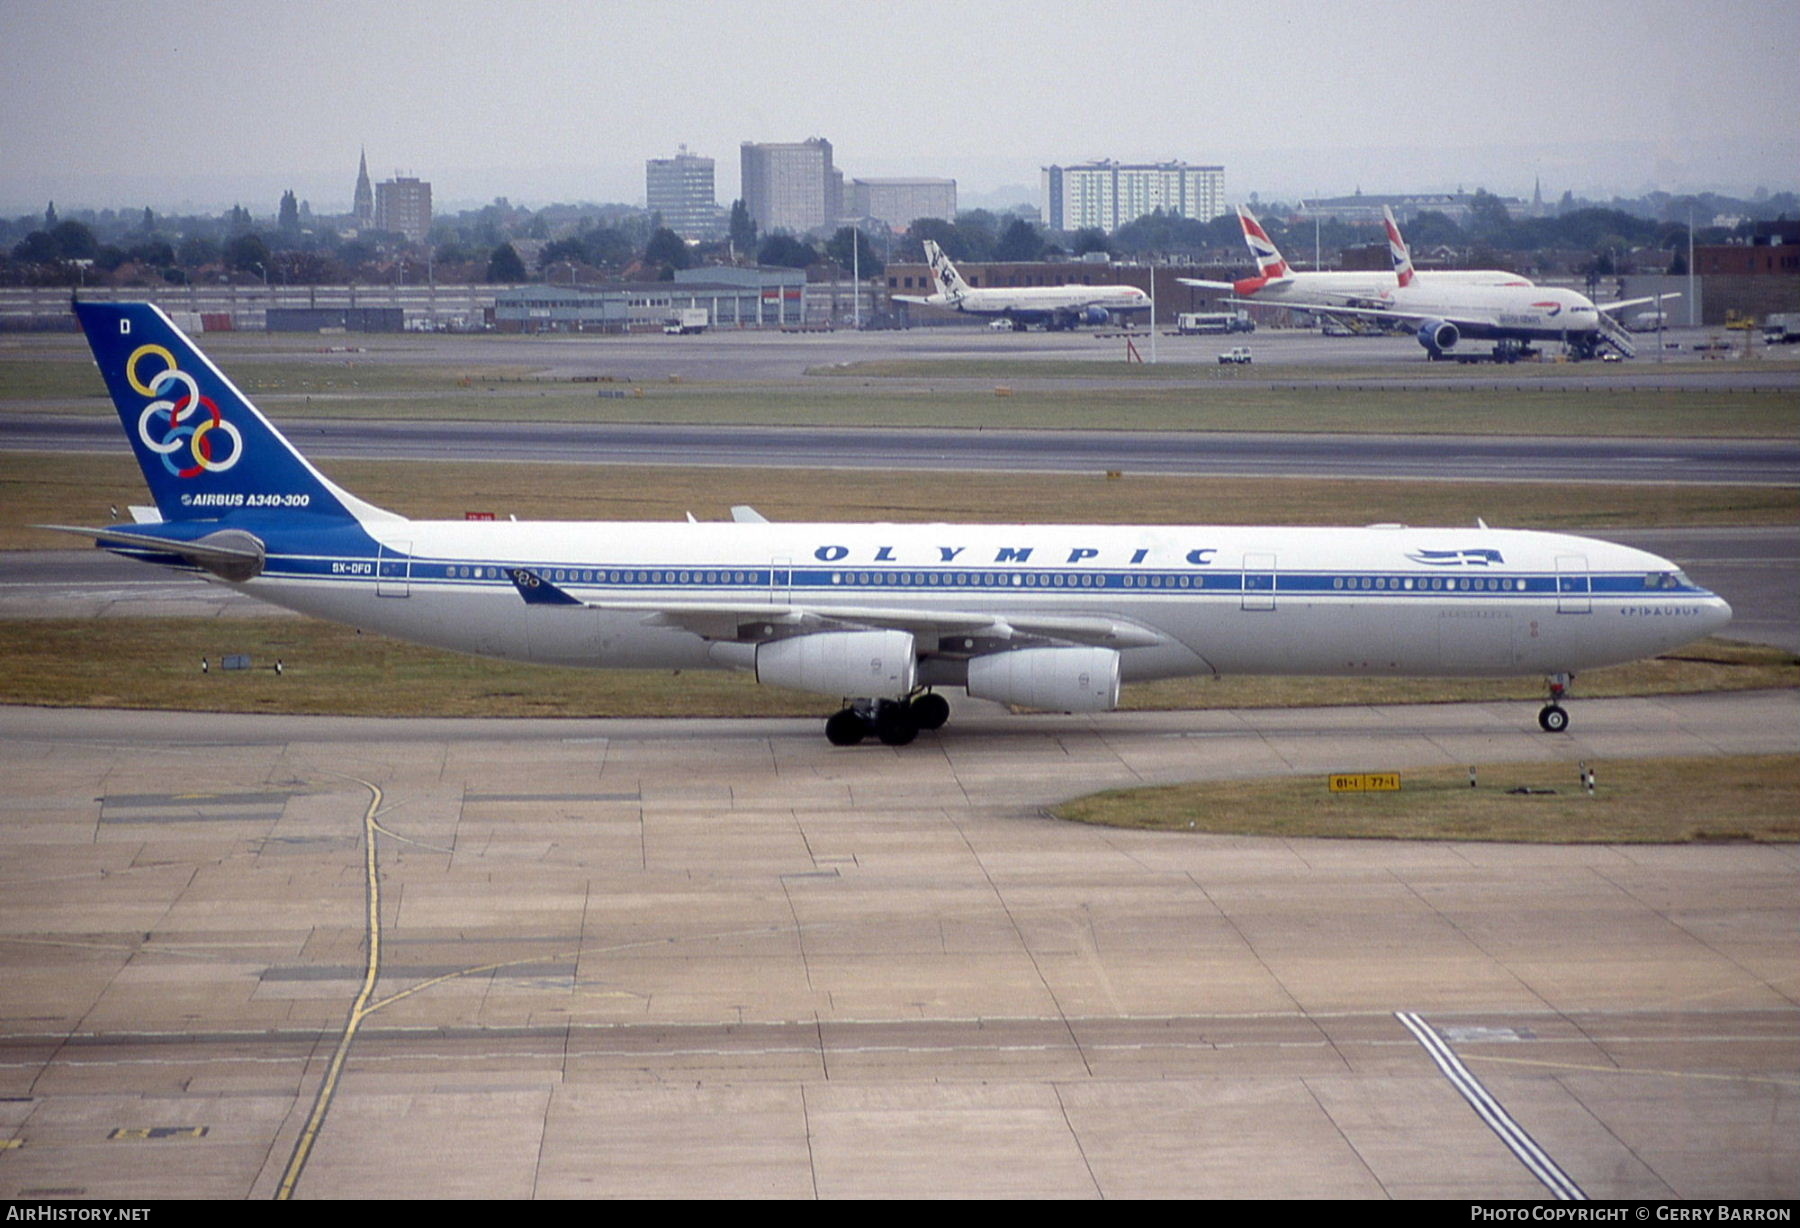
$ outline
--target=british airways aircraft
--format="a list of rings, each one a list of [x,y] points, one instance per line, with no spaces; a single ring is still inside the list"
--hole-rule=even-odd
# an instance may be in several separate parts
[[[1050,330],[1105,324],[1114,313],[1150,310],[1151,300],[1144,290],[1132,286],[1067,284],[1056,286],[976,289],[970,286],[936,242],[926,239],[923,244],[937,292],[929,296],[893,296],[894,301],[940,307],[961,312],[1007,319],[1016,331],[1024,331],[1029,324],[1040,323]]]
[[[1491,269],[1416,273],[1391,210],[1384,210],[1393,272],[1297,272],[1291,269],[1256,217],[1240,205],[1239,214],[1246,242],[1258,264],[1258,276],[1229,283],[1180,278],[1183,283],[1213,290],[1229,290],[1245,304],[1272,305],[1407,324],[1432,359],[1445,358],[1464,338],[1495,341],[1497,356],[1505,356],[1507,344],[1564,343],[1576,357],[1592,357],[1608,347],[1629,358],[1636,352],[1632,340],[1612,314],[1669,295],[1622,301],[1600,307],[1576,290],[1537,286],[1523,277]]]
[[[1560,699],[1576,671],[1657,654],[1727,625],[1730,607],[1663,559],[1636,549],[1563,534],[1473,528],[1021,525],[772,524],[743,511],[730,524],[414,521],[359,500],[319,472],[155,305],[80,301],[74,306],[154,500],[132,523],[100,528],[63,527],[122,555],[188,570],[285,608],[423,643],[517,661],[603,668],[726,669],[843,701],[825,728],[833,744],[904,744],[948,718],[942,687],[1024,708],[1098,713],[1115,707],[1123,682],[1218,674],[1548,676],[1551,697],[1538,719],[1552,733],[1568,726]]]

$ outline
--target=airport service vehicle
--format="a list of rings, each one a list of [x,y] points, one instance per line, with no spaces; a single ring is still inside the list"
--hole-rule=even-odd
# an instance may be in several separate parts
[[[1181,335],[1227,334],[1241,332],[1255,332],[1255,323],[1243,312],[1195,312],[1177,314],[1177,332]]]
[[[664,322],[663,332],[668,335],[687,335],[703,333],[710,324],[709,310],[705,308],[684,308],[678,310],[676,314]]]
[[[1252,353],[1249,347],[1241,346],[1236,346],[1225,352],[1217,355],[1219,365],[1248,365],[1252,363]]]
[[[1151,302],[1147,292],[1133,286],[1068,284],[1057,286],[998,288],[970,287],[940,246],[928,238],[923,244],[937,292],[928,296],[894,295],[892,301],[945,308],[967,314],[996,317],[1007,321],[1014,331],[1024,331],[1030,324],[1040,324],[1049,331],[1106,324],[1116,314],[1150,310]]]
[[[1636,348],[1614,313],[1675,295],[1626,300],[1599,307],[1578,291],[1540,286],[1504,271],[1416,272],[1391,210],[1384,211],[1394,272],[1295,273],[1249,210],[1238,207],[1245,240],[1258,264],[1258,276],[1229,283],[1180,278],[1184,284],[1233,293],[1238,301],[1373,319],[1408,326],[1432,360],[1448,357],[1463,339],[1521,343],[1562,342],[1575,357],[1592,358],[1608,347],[1629,358]]]
[[[1772,313],[1766,317],[1764,327],[1764,339],[1767,344],[1789,344],[1800,343],[1800,313]]]
[[[1475,528],[771,523],[741,507],[730,522],[606,523],[411,520],[358,499],[319,472],[155,305],[77,301],[75,308],[154,501],[126,523],[93,528],[60,525],[124,556],[187,570],[288,609],[432,645],[517,661],[602,668],[723,669],[842,701],[825,730],[841,746],[873,736],[897,746],[946,721],[945,687],[1019,707],[1083,713],[1113,709],[1123,684],[1149,679],[1218,674],[1548,676],[1552,693],[1538,720],[1550,732],[1568,725],[1561,698],[1576,671],[1660,653],[1726,625],[1731,609],[1661,557],[1602,541],[1554,533]]]

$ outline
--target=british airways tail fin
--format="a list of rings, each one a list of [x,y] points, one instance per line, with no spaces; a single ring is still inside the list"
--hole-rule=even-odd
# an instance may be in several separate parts
[[[1246,243],[1257,263],[1260,276],[1272,280],[1288,277],[1290,273],[1289,266],[1260,223],[1246,207],[1239,205],[1238,211]]]
[[[150,303],[75,302],[75,310],[163,521],[215,519],[238,510],[294,510],[365,521],[400,519],[349,494],[318,472],[160,309]]]
[[[1415,272],[1409,249],[1401,234],[1391,208],[1384,204],[1383,208],[1386,233],[1390,249],[1390,257],[1400,287],[1410,286],[1415,278]]]

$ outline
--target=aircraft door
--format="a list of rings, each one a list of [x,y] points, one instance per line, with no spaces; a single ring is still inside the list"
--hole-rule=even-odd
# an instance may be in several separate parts
[[[1247,611],[1276,610],[1276,557],[1273,553],[1247,552],[1243,557],[1242,588],[1241,608]]]
[[[410,596],[411,541],[381,544],[377,567],[377,596],[402,598]]]
[[[1556,558],[1558,605],[1558,613],[1586,614],[1591,612],[1591,589],[1587,558],[1583,555],[1563,555]]]
[[[792,577],[791,558],[784,556],[771,560],[769,577],[768,598],[771,605],[786,605],[791,599],[791,583]]]

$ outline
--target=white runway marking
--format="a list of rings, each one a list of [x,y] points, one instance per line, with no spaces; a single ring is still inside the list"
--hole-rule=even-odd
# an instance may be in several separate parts
[[[1588,1197],[1580,1188],[1507,1113],[1479,1081],[1461,1062],[1443,1039],[1415,1013],[1396,1011],[1396,1017],[1419,1041],[1441,1070],[1481,1118],[1506,1144],[1529,1170],[1560,1200],[1584,1200]]]

